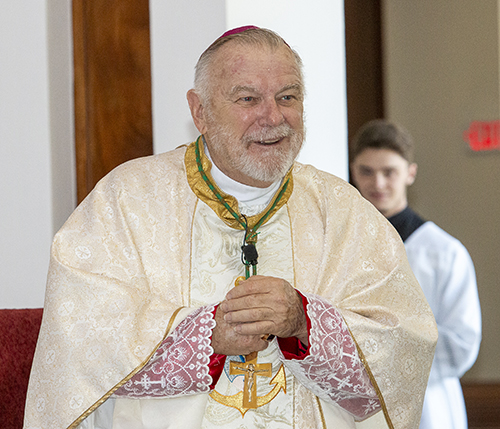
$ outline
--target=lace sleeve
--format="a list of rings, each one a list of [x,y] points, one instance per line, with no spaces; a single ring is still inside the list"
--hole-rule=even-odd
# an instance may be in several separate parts
[[[115,392],[115,396],[134,398],[161,397],[172,397],[209,392],[212,379],[209,373],[210,356],[214,353],[210,340],[215,323],[213,315],[214,305],[202,307],[190,313],[162,343],[145,366],[126,383]]]
[[[340,312],[330,304],[318,296],[311,294],[304,294],[308,301],[307,312],[311,322],[311,328],[309,340],[309,355],[302,360],[286,360],[283,355],[284,364],[295,376],[301,384],[317,396],[328,403],[336,403],[358,419],[363,419],[372,415],[380,409],[380,403],[362,362],[359,357],[354,341]]]

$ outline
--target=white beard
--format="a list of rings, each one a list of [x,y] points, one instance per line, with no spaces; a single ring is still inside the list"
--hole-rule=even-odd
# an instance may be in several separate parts
[[[234,142],[239,139],[227,126],[218,124],[210,117],[211,141],[210,153],[216,156],[227,159],[231,159],[234,168],[238,170],[243,174],[257,181],[272,183],[283,178],[291,167],[299,153],[304,139],[304,130],[297,131],[292,129],[288,124],[284,123],[274,127],[267,127],[243,137],[237,147],[238,152],[228,150],[229,142]],[[288,136],[291,144],[289,148],[285,148],[278,146],[267,156],[258,158],[250,154],[245,148],[252,142],[277,140]]]

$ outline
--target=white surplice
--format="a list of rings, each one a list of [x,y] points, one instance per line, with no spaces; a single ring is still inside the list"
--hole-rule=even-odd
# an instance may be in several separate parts
[[[428,221],[411,234],[405,242],[408,259],[414,273],[422,288],[436,319],[439,336],[425,397],[420,429],[467,429],[467,421],[463,396],[459,380],[477,359],[481,337],[481,314],[478,296],[474,266],[467,250],[460,242],[433,223]]]

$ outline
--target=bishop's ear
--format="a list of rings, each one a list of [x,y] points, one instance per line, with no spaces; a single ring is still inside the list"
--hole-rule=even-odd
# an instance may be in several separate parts
[[[187,92],[187,98],[193,120],[196,127],[201,134],[203,134],[207,131],[205,117],[205,112],[203,104],[201,99],[194,89],[192,89]]]

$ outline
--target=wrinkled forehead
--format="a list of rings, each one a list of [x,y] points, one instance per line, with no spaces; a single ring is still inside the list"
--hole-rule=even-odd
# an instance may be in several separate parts
[[[270,46],[266,44],[246,43],[242,43],[239,41],[233,40],[220,47],[214,57],[211,65],[210,74],[215,80],[213,83],[228,83],[228,79],[232,81],[249,76],[256,76],[260,75],[269,77],[282,75],[287,76],[297,84],[302,88],[303,84],[302,76],[300,66],[297,62],[290,48],[284,45],[278,47]]]

